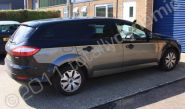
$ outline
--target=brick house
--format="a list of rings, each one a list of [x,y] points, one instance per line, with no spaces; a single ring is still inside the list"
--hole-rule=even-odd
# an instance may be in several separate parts
[[[39,0],[25,0],[26,8],[29,9],[33,9],[34,10],[39,8]]]
[[[110,17],[128,20],[132,21],[137,20],[137,24],[138,23],[151,30],[152,30],[152,26],[153,20],[152,21],[153,15],[153,0],[72,0],[73,4],[72,6],[73,8],[73,17]],[[60,10],[61,12],[61,17],[67,17],[68,13],[66,4],[67,0],[38,0],[40,1],[36,3],[39,3],[38,7],[39,9],[50,10]],[[27,3],[30,5],[30,8],[32,4],[33,6],[33,0],[27,0],[31,2]]]
[[[39,8],[39,0],[0,0],[0,10],[9,10],[24,9],[35,9]]]

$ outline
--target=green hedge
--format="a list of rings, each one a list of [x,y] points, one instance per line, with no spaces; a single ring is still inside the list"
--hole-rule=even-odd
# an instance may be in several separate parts
[[[5,11],[0,11],[0,21],[5,20],[12,20],[22,22],[33,20],[44,19],[52,18],[56,18],[60,17],[60,11],[40,11],[24,10],[9,10],[7,11],[3,10]]]

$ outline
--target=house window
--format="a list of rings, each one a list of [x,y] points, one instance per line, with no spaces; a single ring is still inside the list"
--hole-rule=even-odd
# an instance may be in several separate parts
[[[106,17],[106,7],[104,6],[99,6],[97,7],[96,8],[96,16],[99,17]]]
[[[77,7],[76,6],[73,10],[73,17],[75,17],[75,18],[79,16],[79,8]]]
[[[129,7],[129,17],[133,17],[133,12],[134,14],[133,10],[134,12],[134,7],[132,6],[133,7]]]
[[[33,0],[32,2],[33,6],[32,4],[32,9],[34,10],[39,8],[39,1],[37,0]]]
[[[63,13],[63,17],[66,18],[68,17],[68,11],[67,7],[68,6],[64,7]]]
[[[87,17],[87,6],[83,6],[81,9],[82,18],[83,17]]]
[[[126,0],[127,1],[123,2],[123,11],[122,16],[123,14],[123,19],[126,20],[133,22],[136,18],[136,0],[131,0],[133,1],[129,0],[130,1]]]
[[[108,5],[108,17],[113,17],[113,6],[112,5]]]
[[[95,6],[95,11],[96,9],[95,13],[95,16],[98,17],[113,17],[113,5],[108,4],[106,5],[99,5]]]
[[[66,0],[39,0],[39,6],[40,8],[45,7],[54,6],[55,5],[66,4]]]
[[[82,17],[87,17],[87,12],[82,12]]]

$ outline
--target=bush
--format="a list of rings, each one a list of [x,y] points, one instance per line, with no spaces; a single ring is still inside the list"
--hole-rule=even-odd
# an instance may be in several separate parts
[[[33,20],[44,19],[52,18],[56,18],[60,17],[60,11],[40,11],[24,10],[7,10],[9,11],[2,10],[4,11],[0,11],[0,21],[5,20],[12,20],[22,22]]]

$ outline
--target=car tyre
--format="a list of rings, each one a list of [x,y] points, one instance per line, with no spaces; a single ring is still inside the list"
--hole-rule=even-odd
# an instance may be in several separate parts
[[[174,69],[178,63],[178,57],[177,53],[174,49],[170,49],[166,51],[161,59],[160,63],[159,64],[160,68],[165,71],[169,71]]]
[[[69,66],[71,65],[67,65],[67,66],[62,67],[55,71],[55,74],[53,78],[52,79],[52,84],[56,90],[63,94],[68,96],[76,94],[81,90],[84,85],[85,81],[85,79],[84,72],[80,69],[82,68],[75,68],[75,69],[71,67]]]

